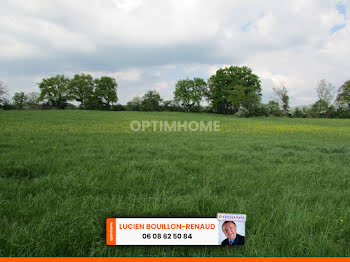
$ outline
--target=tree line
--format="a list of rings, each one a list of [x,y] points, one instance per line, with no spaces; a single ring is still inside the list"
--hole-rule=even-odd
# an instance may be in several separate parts
[[[33,92],[28,94],[21,92],[16,92],[12,98],[12,104],[9,99],[3,98],[0,101],[3,109],[57,109],[74,108],[76,107],[68,102],[78,101],[81,109],[94,109],[109,110],[113,103],[117,102],[117,83],[115,79],[107,76],[103,76],[95,79],[89,74],[76,74],[72,79],[68,78],[63,75],[58,75],[48,78],[44,78],[38,85],[40,93]],[[8,93],[3,83],[0,83],[2,95]]]
[[[288,90],[283,82],[273,88],[275,98],[264,105],[261,101],[261,82],[258,76],[252,73],[252,69],[245,66],[241,67],[232,66],[220,69],[206,81],[202,78],[184,79],[177,81],[174,92],[174,100],[164,100],[156,90],[150,90],[143,97],[136,96],[125,105],[116,104],[118,100],[117,93],[118,84],[114,78],[105,76],[95,79],[90,74],[77,74],[71,79],[61,75],[43,79],[38,85],[41,93],[31,93],[27,94],[23,92],[15,93],[11,101],[5,97],[6,91],[4,84],[0,81],[0,105],[2,109],[48,109],[53,108],[60,109],[71,108],[126,111],[169,111],[192,112],[206,112],[222,114],[231,114],[242,117],[259,116],[267,116],[311,117],[350,118],[350,80],[345,82],[340,88],[336,89],[334,85],[325,80],[320,80],[315,90],[318,99],[313,105],[290,108]],[[68,102],[78,101],[79,107]],[[208,106],[201,106],[203,100],[207,102]]]

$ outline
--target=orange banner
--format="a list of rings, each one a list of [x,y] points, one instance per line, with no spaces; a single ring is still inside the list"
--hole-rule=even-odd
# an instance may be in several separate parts
[[[116,218],[108,218],[106,222],[106,241],[107,245],[116,245],[116,230],[115,232],[116,224]]]

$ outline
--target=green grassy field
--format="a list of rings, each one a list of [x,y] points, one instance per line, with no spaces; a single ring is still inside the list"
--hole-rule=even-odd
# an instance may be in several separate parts
[[[259,118],[243,119],[211,114],[75,111],[0,111],[0,256],[350,256],[350,120],[315,119]],[[107,217],[215,217],[217,212],[247,213],[246,246],[233,248],[215,247],[109,247],[105,245],[105,221]],[[131,132],[128,125],[134,120],[221,121],[220,132]]]

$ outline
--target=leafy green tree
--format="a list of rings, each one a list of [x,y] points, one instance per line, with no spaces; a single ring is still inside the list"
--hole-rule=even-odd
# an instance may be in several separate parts
[[[281,109],[280,111],[280,106],[278,102],[271,100],[267,105],[267,110],[269,115],[276,116],[281,116],[282,114]]]
[[[191,90],[194,84],[193,85],[193,80],[186,79],[184,80],[179,80],[176,84],[175,90],[174,93],[174,99],[178,104],[179,102],[184,109],[185,107],[185,110],[189,111],[192,103],[191,102]]]
[[[254,105],[252,113],[253,116],[263,116],[268,117],[269,113],[268,114],[268,109],[266,104],[258,103]]]
[[[192,80],[188,79],[180,80],[177,82],[175,91],[174,92],[174,98],[175,102],[180,103],[183,108],[187,111],[195,111],[199,109],[201,101],[203,100],[206,90],[207,85],[205,81],[203,79],[199,78],[195,78]]]
[[[183,109],[179,106],[178,102],[176,102],[172,100],[166,100],[162,102],[162,111],[172,111],[170,112],[178,111],[182,111]]]
[[[282,108],[284,115],[288,115],[289,105],[289,98],[287,89],[284,83],[280,83],[280,86],[273,87],[273,90],[276,96],[282,107]]]
[[[204,98],[207,92],[207,85],[206,81],[200,78],[194,78],[194,85],[192,91],[192,99],[194,104],[199,108],[200,106],[200,104]]]
[[[56,75],[55,77],[45,78],[39,83],[39,87],[41,91],[38,101],[47,101],[48,104],[52,106],[60,109],[64,109],[66,106],[69,99],[68,89],[68,85],[70,80],[63,75]]]
[[[160,94],[157,91],[153,90],[149,90],[142,98],[141,103],[141,107],[143,111],[159,111],[160,109],[160,104],[162,101]]]
[[[338,103],[347,105],[348,109],[350,109],[350,80],[348,80],[339,88],[338,93],[336,100]]]
[[[240,107],[245,98],[245,89],[243,86],[237,85],[232,85],[232,90],[230,91],[228,96],[227,101],[230,102],[233,107],[236,108],[236,112]]]
[[[126,106],[119,104],[115,104],[117,105],[113,105],[112,108],[113,111],[126,111]]]
[[[334,105],[330,105],[327,111],[327,117],[330,118],[335,118],[339,117],[337,115],[337,109]]]
[[[297,107],[296,107],[293,114],[293,117],[298,118],[305,118],[306,116],[301,108]]]
[[[328,112],[329,106],[328,102],[322,99],[320,99],[312,105],[311,109],[313,117],[326,117]]]
[[[23,92],[16,92],[13,97],[12,99],[14,104],[15,108],[20,110],[24,109],[24,108],[28,101],[28,96]]]
[[[249,113],[253,110],[254,106],[260,102],[261,98],[261,87],[259,77],[253,74],[251,68],[245,67],[230,66],[232,67],[217,70],[216,74],[210,77],[208,84],[207,98],[217,113],[236,113],[242,108],[246,109]]]
[[[246,93],[246,88],[243,86],[237,85],[233,85],[231,90],[229,92],[229,96],[228,94],[227,101],[233,106],[234,110],[234,111],[238,111],[243,110],[243,112],[245,112],[244,116],[248,116],[254,107],[254,108],[259,104],[258,102],[260,101],[253,101],[255,100],[255,96],[254,95],[250,93]]]
[[[95,84],[92,76],[88,74],[82,74],[80,75],[76,74],[73,79],[71,79],[68,85],[69,94],[70,98],[71,99],[75,100],[81,103],[81,107],[84,109],[88,106],[93,103],[94,96],[94,88]]]
[[[101,108],[109,110],[110,109],[110,105],[112,102],[112,104],[118,101],[117,92],[117,87],[118,85],[115,79],[110,77],[104,76],[103,76],[99,79],[95,79],[94,81],[95,85],[95,89],[94,96],[95,102]]]

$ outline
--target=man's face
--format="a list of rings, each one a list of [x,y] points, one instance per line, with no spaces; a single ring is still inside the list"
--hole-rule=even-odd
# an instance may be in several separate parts
[[[232,223],[228,223],[223,226],[223,231],[225,235],[228,239],[232,241],[236,236],[236,226]]]

